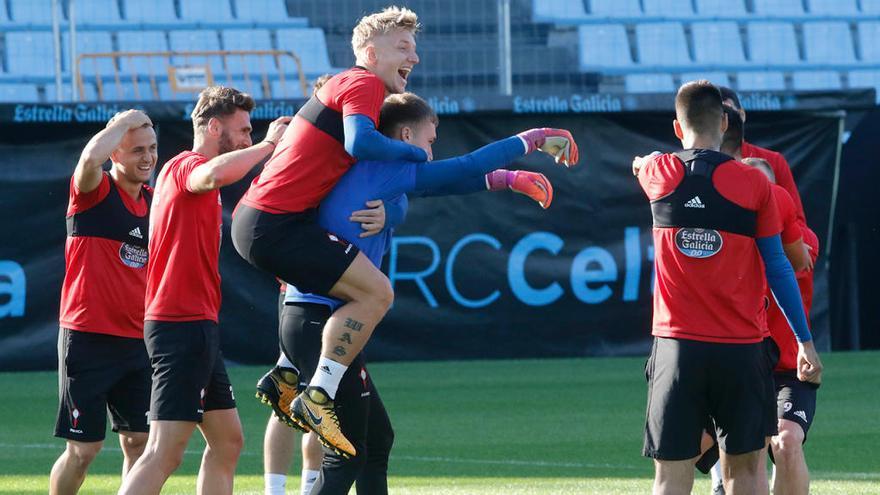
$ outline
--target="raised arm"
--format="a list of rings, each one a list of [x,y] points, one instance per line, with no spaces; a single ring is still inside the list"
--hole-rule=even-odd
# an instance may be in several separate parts
[[[389,161],[400,160],[418,162],[424,162],[428,160],[427,153],[420,148],[398,140],[391,139],[383,135],[378,131],[370,118],[360,114],[345,116],[343,120],[344,130],[344,147],[347,153],[358,160],[378,160]]]
[[[80,192],[87,193],[96,189],[100,184],[102,176],[102,167],[107,161],[114,150],[118,148],[124,136],[129,130],[152,125],[150,118],[143,112],[138,110],[128,110],[117,114],[107,122],[106,127],[91,138],[83,150],[74,172],[74,184]]]

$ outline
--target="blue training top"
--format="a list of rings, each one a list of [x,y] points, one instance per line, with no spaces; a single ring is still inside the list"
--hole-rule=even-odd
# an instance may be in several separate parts
[[[378,267],[390,246],[394,228],[404,220],[408,205],[407,193],[419,196],[435,196],[471,193],[486,189],[485,174],[501,167],[524,155],[526,150],[522,140],[514,136],[488,145],[466,155],[449,159],[432,162],[390,161],[360,161],[352,166],[320,204],[318,215],[318,224],[325,229],[345,239],[353,244]],[[364,238],[358,237],[363,231],[360,224],[349,220],[352,212],[366,208],[366,201],[382,199],[386,210],[386,227],[378,234]],[[300,293],[293,285],[288,285],[284,302],[298,302],[324,304],[335,310],[344,302],[324,295]]]

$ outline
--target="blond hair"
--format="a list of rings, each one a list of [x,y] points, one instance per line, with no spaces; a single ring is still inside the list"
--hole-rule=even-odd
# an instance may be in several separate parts
[[[208,86],[200,92],[198,101],[191,114],[194,129],[206,127],[211,118],[228,116],[233,114],[239,109],[249,113],[255,106],[255,101],[249,94],[241,92],[231,87],[217,86]]]
[[[416,13],[404,7],[390,6],[379,12],[361,18],[354,29],[351,42],[354,53],[357,57],[375,37],[383,35],[399,30],[406,30],[415,35],[421,27]]]

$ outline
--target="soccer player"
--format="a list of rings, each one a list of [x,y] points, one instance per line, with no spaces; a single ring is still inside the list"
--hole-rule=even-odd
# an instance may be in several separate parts
[[[685,151],[635,158],[632,168],[651,203],[654,226],[656,277],[653,323],[654,345],[646,366],[648,393],[644,455],[655,460],[654,494],[691,493],[695,463],[701,453],[702,432],[708,417],[714,419],[728,495],[766,493],[760,486],[760,461],[775,406],[770,360],[764,338],[763,314],[765,278],[790,321],[798,340],[798,375],[803,379],[815,379],[822,367],[812,342],[792,269],[781,248],[779,217],[768,180],[761,173],[718,152],[727,123],[719,89],[706,81],[692,81],[681,86],[675,98],[676,117],[673,127]]]
[[[397,161],[358,161],[342,178],[322,202],[318,214],[319,225],[339,235],[340,243],[350,238],[377,268],[390,245],[394,229],[405,217],[409,195],[447,195],[489,190],[513,190],[527,195],[546,208],[552,202],[552,186],[543,175],[524,171],[493,170],[542,147],[534,141],[548,134],[561,134],[558,130],[534,129],[491,144],[465,156],[428,163]],[[353,442],[357,454],[349,459],[328,449],[324,458],[321,473],[310,494],[347,493],[352,484],[356,482],[358,493],[387,494],[387,465],[394,434],[387,413],[366,367],[363,354],[359,354],[342,379],[337,394],[346,406],[339,411],[343,434]],[[304,294],[289,285],[282,321],[282,347],[300,371],[300,381],[305,384],[311,374],[324,372],[317,364],[320,352],[320,334],[323,323],[342,302],[319,294]],[[421,147],[432,158],[432,145],[436,137],[437,117],[429,105],[415,94],[405,93],[388,97],[381,110],[380,131],[387,136]],[[359,216],[351,212],[375,197],[386,203],[388,225],[377,237],[362,237]]]
[[[158,177],[150,220],[150,262],[147,277],[144,335],[153,370],[150,412],[151,429],[145,451],[119,489],[122,494],[158,494],[167,479],[178,467],[193,431],[198,426],[207,443],[198,477],[197,492],[201,494],[232,494],[234,469],[244,440],[232,390],[219,347],[218,315],[220,306],[219,250],[222,233],[222,209],[219,188],[239,180],[273,151],[291,117],[282,117],[272,122],[263,141],[252,146],[250,115],[255,103],[251,97],[232,88],[213,86],[202,91],[192,113],[194,136],[193,150],[180,153],[165,164]]]
[[[123,479],[143,451],[147,438],[151,370],[143,338],[144,295],[146,288],[148,219],[152,190],[146,185],[157,160],[157,140],[149,117],[141,111],[129,110],[115,115],[85,146],[72,176],[67,214],[66,268],[61,297],[58,347],[60,404],[54,435],[66,439],[66,448],[51,469],[49,493],[54,494],[76,494],[84,481],[88,467],[103,447],[108,411],[112,419],[112,430],[118,433],[123,456]],[[111,170],[105,173],[101,167],[110,159]]]

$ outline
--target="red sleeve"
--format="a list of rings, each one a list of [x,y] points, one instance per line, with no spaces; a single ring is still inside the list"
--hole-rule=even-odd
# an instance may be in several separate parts
[[[753,177],[756,177],[755,185],[757,192],[757,215],[756,238],[767,237],[779,234],[782,230],[782,226],[776,200],[770,188],[771,184],[760,171],[754,169]]]
[[[783,230],[781,234],[782,244],[790,244],[795,242],[803,237],[799,222],[798,222],[794,204],[789,194],[781,187],[773,184],[772,188],[779,212]]]
[[[338,94],[336,99],[342,110],[343,118],[351,115],[360,114],[369,117],[378,128],[380,110],[385,98],[385,85],[378,76],[369,73],[364,75],[350,79],[337,88]]]
[[[678,160],[670,154],[651,156],[645,164],[640,170],[638,177],[639,182],[650,201],[666,195],[673,191],[679,184],[683,178],[684,174],[684,168],[678,165]]]
[[[174,171],[174,177],[180,189],[188,192],[193,193],[189,186],[188,181],[189,176],[196,167],[205,163],[209,160],[201,154],[194,153],[185,157],[176,164],[176,168]]]
[[[777,152],[773,153],[772,160],[769,160],[776,179],[776,184],[782,187],[789,195],[795,208],[795,213],[801,221],[806,222],[802,202],[789,165],[782,154]]]
[[[102,201],[109,193],[110,187],[108,174],[102,172],[102,179],[98,186],[95,190],[85,193],[79,191],[75,184],[75,178],[71,176],[69,204],[67,212],[67,216],[87,210],[93,207]]]

